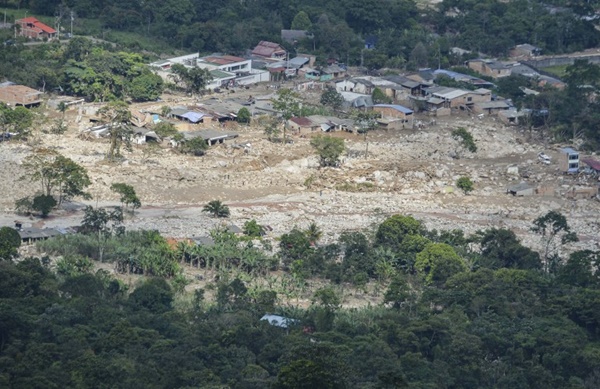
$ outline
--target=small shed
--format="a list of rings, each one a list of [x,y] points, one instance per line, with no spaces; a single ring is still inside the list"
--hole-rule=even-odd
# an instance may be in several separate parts
[[[531,196],[535,195],[536,191],[535,187],[527,183],[521,183],[507,188],[507,193],[509,193],[515,196],[521,197],[522,196]]]

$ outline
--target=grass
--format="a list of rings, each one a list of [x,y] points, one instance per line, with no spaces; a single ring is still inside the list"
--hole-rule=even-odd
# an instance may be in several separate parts
[[[555,65],[557,66],[546,67],[541,69],[543,70],[554,75],[555,75],[560,78],[565,76],[566,74],[566,69],[568,65]]]

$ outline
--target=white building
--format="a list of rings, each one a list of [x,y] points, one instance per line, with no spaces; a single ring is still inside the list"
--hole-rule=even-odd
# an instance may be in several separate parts
[[[246,85],[269,81],[269,72],[253,69],[251,60],[229,55],[213,55],[201,57],[196,53],[188,55],[157,61],[150,64],[151,67],[155,68],[160,76],[170,81],[168,77],[172,65],[176,64],[180,64],[190,68],[197,67],[208,70],[214,79],[207,85],[207,89],[213,89],[225,86]]]

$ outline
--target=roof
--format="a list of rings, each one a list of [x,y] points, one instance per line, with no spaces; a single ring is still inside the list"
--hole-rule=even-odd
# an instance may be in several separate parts
[[[205,141],[211,141],[223,139],[230,139],[235,138],[239,136],[239,134],[232,132],[228,132],[220,131],[209,129],[202,129],[202,130],[183,132],[182,133],[186,139],[193,139],[198,137],[202,137]]]
[[[586,159],[582,159],[582,162],[586,164],[595,170],[599,170],[600,172],[600,161],[590,158],[584,158]]]
[[[279,315],[270,314],[266,314],[259,320],[264,321],[266,321],[271,325],[283,328],[288,328],[289,326],[294,324],[298,322],[297,320],[284,317]]]
[[[469,93],[468,91],[458,89],[450,88],[445,88],[445,90],[438,91],[433,93],[434,96],[449,100],[451,100],[465,95]]]
[[[439,98],[433,97],[427,100],[427,102],[431,104],[438,105],[444,102],[444,100]]]
[[[313,124],[311,120],[305,117],[293,117],[289,120],[300,126],[312,126],[312,124]]]
[[[400,105],[382,104],[376,104],[378,105],[374,105],[374,107],[387,108],[391,108],[396,110],[405,114],[411,114],[414,112],[410,109]]]
[[[192,238],[192,240],[196,245],[201,246],[206,246],[210,247],[215,245],[215,243],[211,236],[202,236],[200,237],[196,237]]]
[[[62,235],[62,233],[55,229],[50,228],[46,228],[42,229],[34,227],[23,229],[18,231],[21,239],[44,239],[60,235]]]
[[[211,55],[213,56],[209,56],[200,58],[202,61],[214,64],[221,65],[225,65],[240,62],[247,61],[244,59],[239,57],[228,55]]]
[[[187,119],[191,122],[194,123],[198,123],[203,117],[208,115],[203,113],[191,111],[189,111],[177,116],[179,116]]]
[[[14,104],[20,104],[27,105],[36,103],[41,101],[40,97],[43,93],[41,92],[23,85],[9,84],[0,86],[0,101],[7,103]]]
[[[235,76],[235,74],[229,73],[224,71],[218,70],[214,69],[216,70],[212,70],[209,72],[213,78],[213,80],[223,79],[228,78],[234,78]]]
[[[37,18],[33,17],[26,17],[28,18],[19,19],[14,22],[18,23],[22,23],[31,24],[35,27],[46,33],[51,34],[53,34],[57,32],[56,30],[39,21]]]
[[[252,50],[252,54],[264,57],[270,57],[274,54],[279,52],[280,53],[285,53],[285,49],[282,48],[279,44],[267,41],[260,41],[258,45]]]
[[[471,91],[471,93],[476,94],[482,95],[491,94],[491,90],[483,88],[478,88],[478,89]]]
[[[575,150],[571,148],[567,147],[566,148],[562,148],[560,151],[564,153],[573,154],[577,154],[579,153]]]
[[[509,105],[504,101],[491,101],[489,102],[481,102],[473,104],[483,109],[508,109]]]
[[[305,57],[296,57],[288,61],[290,65],[291,66],[296,67],[300,67],[309,62],[309,58]]]
[[[322,72],[328,74],[341,73],[346,71],[346,70],[339,66],[334,64],[326,67],[322,69]]]

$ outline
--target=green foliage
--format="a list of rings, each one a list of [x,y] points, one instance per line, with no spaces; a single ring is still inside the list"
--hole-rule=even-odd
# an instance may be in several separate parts
[[[344,142],[344,139],[327,136],[323,136],[319,135],[311,139],[310,144],[315,150],[319,158],[320,167],[338,166],[340,158],[346,149]]]
[[[456,182],[456,186],[460,189],[466,194],[467,194],[472,191],[473,191],[474,187],[473,183],[469,177],[459,177]]]
[[[303,11],[299,11],[295,16],[293,20],[292,19],[291,28],[293,30],[309,30],[312,26],[311,20],[310,19],[307,13]]]
[[[477,152],[477,147],[474,140],[472,135],[469,131],[462,127],[460,127],[452,131],[452,138],[459,140],[464,148],[473,153]]]
[[[273,142],[278,139],[279,136],[281,132],[279,125],[276,121],[270,120],[272,121],[268,121],[264,128],[264,132],[267,137],[269,141]]]
[[[13,133],[19,138],[26,138],[30,133],[33,122],[33,115],[31,111],[25,107],[19,106],[12,108],[3,103],[0,103],[0,128],[6,133]]]
[[[243,233],[248,236],[250,237],[257,238],[262,237],[265,233],[265,231],[264,227],[259,224],[258,224],[256,220],[252,219],[253,220],[246,221],[244,224],[243,229]]]
[[[83,190],[92,184],[85,168],[68,158],[61,155],[55,151],[46,149],[36,149],[33,154],[25,159],[23,165],[27,173],[23,178],[32,181],[36,181],[41,185],[42,193],[46,196],[52,196],[54,193],[58,198],[58,204],[77,196],[89,199],[90,195]]]
[[[425,249],[416,255],[415,268],[428,284],[444,284],[448,279],[454,275],[467,270],[467,267],[463,259],[458,256],[452,247],[443,243],[431,243],[425,247]]]
[[[478,232],[481,248],[481,258],[479,262],[481,266],[494,269],[503,268],[513,268],[531,270],[541,269],[542,265],[539,254],[524,246],[520,242],[513,231],[505,229],[500,229],[492,228],[485,231]]]
[[[41,194],[33,197],[32,202],[32,209],[39,212],[42,218],[44,218],[48,216],[52,209],[58,205],[58,203],[55,198],[51,195],[45,195]]]
[[[178,148],[182,153],[189,154],[196,156],[203,156],[208,148],[207,142],[201,137],[197,137],[190,139],[182,139]]]
[[[226,218],[230,216],[230,211],[228,206],[224,204],[219,200],[211,200],[208,204],[204,206],[203,211],[209,213],[214,217],[221,218]]]
[[[399,248],[406,237],[418,235],[423,231],[422,223],[411,216],[397,215],[393,215],[379,225],[376,234],[376,243],[380,245],[388,246],[392,248]]]
[[[131,151],[131,141],[132,131],[129,126],[129,122],[131,118],[131,114],[127,103],[121,100],[118,100],[110,102],[99,110],[98,113],[109,128],[109,149],[105,157],[110,161],[115,161],[116,159],[121,157],[121,147],[124,146],[127,150]]]
[[[179,133],[178,132],[174,125],[172,123],[164,121],[162,121],[158,123],[151,129],[161,138],[172,137]]]
[[[237,122],[242,123],[249,123],[251,120],[251,114],[249,110],[245,107],[241,107],[243,108],[240,108],[237,114],[237,119],[236,117]]]
[[[171,68],[171,74],[170,76],[176,84],[183,88],[189,93],[198,93],[204,90],[206,86],[212,79],[209,70],[197,67],[188,68],[181,64],[174,64]]]
[[[0,227],[0,260],[10,260],[17,257],[18,253],[17,249],[21,246],[21,239],[19,233],[15,229],[8,227]]]
[[[128,94],[133,101],[152,101],[157,99],[161,96],[163,89],[163,81],[161,77],[152,73],[146,73],[132,79],[129,87]]]
[[[372,95],[372,99],[374,104],[391,104],[392,102],[392,98],[388,96],[380,89],[376,87],[376,88],[373,89]]]
[[[130,206],[133,211],[141,206],[141,202],[134,189],[133,186],[123,183],[113,183],[110,188],[111,190],[120,195],[120,201],[126,210]]]
[[[342,106],[344,102],[343,96],[337,91],[334,87],[327,85],[323,91],[321,95],[320,102],[321,104],[329,107],[334,110],[339,110]]]

